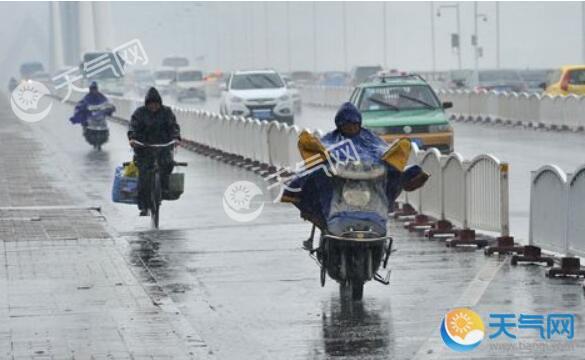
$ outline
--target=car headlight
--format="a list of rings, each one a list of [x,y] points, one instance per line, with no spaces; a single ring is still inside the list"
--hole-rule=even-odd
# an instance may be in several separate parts
[[[448,132],[452,130],[452,128],[450,124],[444,124],[440,125],[430,125],[429,128],[429,132],[433,133],[438,132]]]
[[[289,95],[285,94],[286,95],[281,95],[283,96],[279,97],[279,100],[284,101],[288,100],[289,99]]]
[[[235,103],[239,103],[243,101],[243,99],[239,97],[235,96],[232,96],[231,99],[231,101]]]
[[[346,203],[352,206],[359,207],[361,208],[366,206],[370,200],[371,194],[369,190],[366,186],[359,186],[359,184],[348,182],[344,187],[342,193],[343,198]]]

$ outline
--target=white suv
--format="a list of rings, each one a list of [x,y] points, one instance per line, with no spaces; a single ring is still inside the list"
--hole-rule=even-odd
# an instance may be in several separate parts
[[[294,120],[294,114],[293,101],[283,80],[277,72],[272,70],[260,70],[256,71],[238,71],[231,73],[222,91],[220,105],[220,113],[224,114],[256,118],[262,120],[275,120],[289,124],[293,124]]]

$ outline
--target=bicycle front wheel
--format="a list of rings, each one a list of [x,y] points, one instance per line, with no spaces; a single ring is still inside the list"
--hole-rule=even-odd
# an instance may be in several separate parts
[[[154,173],[153,180],[151,198],[151,222],[153,227],[157,229],[159,228],[159,217],[161,201],[162,192],[160,178],[160,174],[157,172]]]

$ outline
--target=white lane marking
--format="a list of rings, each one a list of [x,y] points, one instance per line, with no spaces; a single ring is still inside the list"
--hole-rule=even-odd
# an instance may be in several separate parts
[[[504,259],[500,260],[493,258],[489,258],[485,263],[470,283],[456,302],[453,307],[467,307],[472,308],[477,304],[500,269],[506,261]],[[425,342],[421,346],[412,359],[435,359],[439,358],[440,351],[446,347],[441,339],[440,330],[440,325],[439,323]]]

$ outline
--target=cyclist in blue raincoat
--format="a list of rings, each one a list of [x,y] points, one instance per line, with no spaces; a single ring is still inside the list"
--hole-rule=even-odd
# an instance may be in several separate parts
[[[84,96],[75,106],[74,115],[70,119],[71,124],[80,124],[85,127],[87,124],[87,119],[90,113],[87,106],[94,105],[99,105],[108,102],[108,98],[99,91],[97,82],[93,81],[90,85],[89,89],[89,93]],[[114,106],[110,109],[108,109],[105,115],[110,116],[115,110]]]

